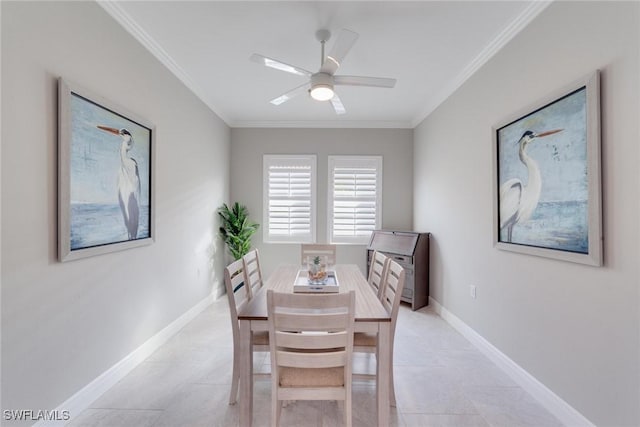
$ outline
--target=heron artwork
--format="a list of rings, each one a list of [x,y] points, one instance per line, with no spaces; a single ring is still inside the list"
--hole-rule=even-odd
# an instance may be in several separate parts
[[[118,174],[118,197],[119,203],[129,240],[137,239],[139,223],[140,209],[140,179],[137,161],[128,155],[134,144],[134,141],[130,132],[126,129],[118,129],[106,126],[98,125],[98,128],[104,131],[121,137],[122,141],[120,149],[120,168]]]
[[[529,156],[526,151],[529,144],[533,142],[538,138],[545,137],[561,132],[564,129],[556,129],[538,133],[529,130],[525,131],[518,141],[519,151],[519,159],[524,164],[527,169],[528,177],[526,184],[516,177],[508,180],[501,185],[499,193],[500,202],[499,221],[500,230],[506,230],[506,242],[512,242],[512,237],[513,227],[517,224],[527,221],[532,215],[538,204],[542,187],[542,178],[539,167],[535,159]]]

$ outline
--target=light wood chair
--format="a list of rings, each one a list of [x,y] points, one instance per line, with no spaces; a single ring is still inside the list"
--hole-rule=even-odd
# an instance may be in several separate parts
[[[301,244],[301,264],[305,265],[310,262],[313,262],[313,258],[317,256],[326,257],[327,262],[330,266],[336,264],[336,245],[326,244]]]
[[[385,255],[378,251],[374,251],[371,258],[370,267],[368,278],[368,282],[369,284],[377,295],[379,299],[381,299],[384,288],[383,286],[390,259]]]
[[[397,319],[401,297],[405,282],[405,272],[403,267],[394,260],[389,259],[388,265],[383,283],[381,287],[382,291],[380,300],[385,308],[391,316],[391,333],[390,346],[392,350],[390,359],[391,363],[390,382],[390,402],[391,406],[396,406],[393,370],[393,351],[395,331]],[[377,357],[377,335],[368,333],[354,333],[354,352],[359,353],[376,353]],[[362,375],[358,374],[357,377],[371,377],[371,375]]]
[[[244,264],[242,258],[232,263],[225,268],[224,275],[225,285],[229,303],[229,308],[232,326],[233,344],[233,361],[232,384],[229,401],[229,404],[235,404],[237,400],[240,375],[239,367],[240,365],[240,335],[238,313],[252,297],[251,287],[248,284],[249,282],[245,274]],[[253,351],[268,352],[269,348],[268,331],[253,332]]]
[[[258,250],[254,249],[243,256],[243,267],[246,280],[250,285],[251,291],[253,295],[263,286],[263,282],[260,263]]]
[[[273,427],[278,425],[283,401],[292,400],[344,400],[344,425],[352,426],[352,355],[354,334],[355,292],[319,295],[279,293],[268,289],[267,294],[268,320],[270,339],[272,383],[272,400],[271,423]]]

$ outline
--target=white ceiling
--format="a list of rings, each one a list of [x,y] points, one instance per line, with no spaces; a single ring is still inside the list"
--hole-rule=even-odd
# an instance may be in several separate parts
[[[246,2],[242,1],[110,1],[99,3],[231,127],[413,127],[431,112],[497,51],[550,3],[533,1],[357,1],[353,2],[271,1]],[[270,100],[305,82],[306,78],[261,66],[248,60],[252,53],[258,53],[315,72],[320,68],[320,44],[315,38],[315,31],[322,28],[329,29],[335,37],[327,43],[328,51],[341,28],[348,28],[360,36],[336,74],[397,78],[397,83],[394,89],[339,86],[337,91],[347,111],[346,115],[336,116],[329,102],[318,102],[304,95],[277,106],[270,104]]]

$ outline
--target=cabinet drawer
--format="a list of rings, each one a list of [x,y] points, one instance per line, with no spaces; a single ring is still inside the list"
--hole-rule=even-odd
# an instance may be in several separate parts
[[[397,262],[404,267],[412,267],[414,263],[414,261],[413,257],[409,256],[405,256],[392,254],[385,254],[393,260]]]

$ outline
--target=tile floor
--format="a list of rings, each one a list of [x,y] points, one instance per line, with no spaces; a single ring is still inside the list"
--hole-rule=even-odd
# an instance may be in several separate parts
[[[563,425],[427,306],[413,313],[408,306],[402,304],[397,325],[394,361],[397,407],[391,410],[391,426],[509,427],[530,426],[540,427]],[[70,427],[221,426],[236,426],[238,422],[238,405],[228,405],[232,362],[232,339],[226,297],[215,302],[139,366],[71,421]],[[342,425],[342,413],[336,402],[293,402],[283,409],[281,426],[312,426],[325,427]],[[355,380],[353,388],[353,427],[375,426],[375,386],[371,381]],[[270,379],[256,377],[253,426],[268,426],[270,409]],[[369,355],[356,355],[353,368],[360,372],[375,370],[375,358]],[[255,354],[255,371],[269,372],[269,355]]]

